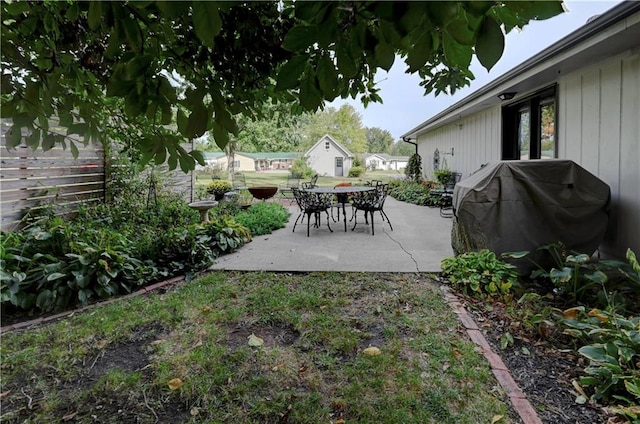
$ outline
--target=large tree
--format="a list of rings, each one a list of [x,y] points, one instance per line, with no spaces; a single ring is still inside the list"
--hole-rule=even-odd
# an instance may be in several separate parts
[[[502,56],[505,32],[522,27],[532,19],[545,19],[563,12],[562,1],[511,1],[394,2],[348,1],[323,2],[283,1],[241,2],[185,1],[145,1],[82,2],[72,1],[2,1],[1,68],[2,117],[14,120],[6,141],[10,147],[19,144],[22,129],[28,133],[28,145],[47,149],[58,143],[74,143],[68,136],[80,137],[84,142],[98,141],[115,119],[132,135],[130,145],[141,153],[141,161],[165,162],[189,171],[202,156],[184,151],[179,143],[211,131],[217,144],[223,148],[238,130],[236,115],[259,116],[263,102],[278,100],[288,102],[294,112],[315,111],[332,99],[360,96],[361,102],[381,101],[374,80],[377,69],[389,70],[398,55],[403,58],[408,72],[420,74],[425,92],[451,93],[468,84],[473,75],[468,70],[474,53],[487,70]],[[49,124],[49,117],[56,117],[67,131],[60,135]]]
[[[376,127],[366,127],[366,135],[368,150],[368,152],[375,153],[391,153],[391,147],[394,142],[393,137],[389,131]]]
[[[300,131],[303,135],[302,150],[306,151],[317,142],[326,134],[331,136],[348,149],[355,153],[364,153],[367,149],[366,131],[362,123],[362,117],[354,107],[348,104],[344,104],[338,109],[331,107],[326,108],[326,109],[308,117],[301,126]]]

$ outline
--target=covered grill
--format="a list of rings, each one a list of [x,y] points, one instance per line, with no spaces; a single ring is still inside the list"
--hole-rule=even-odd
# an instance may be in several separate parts
[[[535,250],[542,245],[561,241],[570,250],[590,254],[594,253],[604,237],[608,223],[608,212],[610,200],[610,189],[607,184],[571,160],[504,161],[488,164],[456,185],[453,198],[454,216],[452,235],[452,246],[455,254],[487,248],[499,254],[514,251],[530,251],[530,258],[548,267],[549,260],[542,251]],[[515,263],[523,274],[527,273],[534,267],[529,261],[519,260]]]

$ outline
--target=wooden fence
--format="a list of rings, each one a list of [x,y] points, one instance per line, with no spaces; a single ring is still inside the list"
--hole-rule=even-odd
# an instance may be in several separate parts
[[[37,215],[44,207],[52,206],[57,214],[63,215],[75,212],[80,204],[93,205],[104,201],[108,182],[109,166],[102,145],[85,145],[80,141],[76,143],[79,151],[78,157],[74,158],[70,150],[57,146],[46,152],[39,148],[34,151],[30,148],[24,142],[15,149],[7,149],[5,135],[11,125],[10,121],[2,120],[0,131],[0,202],[1,230],[10,231],[18,228],[27,214]],[[170,172],[165,168],[160,168],[164,185],[181,194],[186,201],[192,201],[194,189],[193,173],[185,174],[179,170]]]

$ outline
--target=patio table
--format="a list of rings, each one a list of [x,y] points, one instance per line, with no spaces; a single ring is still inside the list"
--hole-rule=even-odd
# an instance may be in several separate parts
[[[357,195],[365,192],[372,191],[376,189],[374,186],[345,186],[341,187],[316,187],[308,189],[300,189],[303,191],[311,193],[322,194],[333,194],[338,195],[342,194],[347,195]],[[346,210],[345,206],[346,202],[342,202],[342,208],[344,225],[345,233],[347,230]]]

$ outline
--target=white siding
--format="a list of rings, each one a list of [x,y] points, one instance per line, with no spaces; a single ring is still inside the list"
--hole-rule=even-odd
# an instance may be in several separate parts
[[[335,176],[335,158],[339,157],[343,158],[343,176],[348,176],[349,169],[351,168],[351,159],[344,154],[334,143],[324,137],[321,143],[317,144],[314,149],[309,151],[307,161],[310,167],[317,173],[322,176]],[[325,141],[329,141],[329,149],[325,149]]]
[[[640,253],[640,55],[636,53],[621,56],[595,65],[587,69],[567,75],[559,81],[561,89],[559,97],[560,112],[559,143],[566,148],[560,150],[564,157],[572,159],[607,183],[611,187],[612,204],[609,229],[601,250],[606,254],[622,256],[628,247]]]
[[[501,128],[499,107],[495,107],[462,119],[452,124],[437,129],[432,132],[420,135],[418,139],[418,151],[422,158],[422,165],[425,178],[433,179],[433,155],[436,148],[440,151],[440,168],[447,168],[457,172],[461,172],[464,179],[479,168],[482,164],[499,159],[500,155],[500,140]],[[454,155],[450,155],[452,147]]]
[[[600,251],[606,255],[622,256],[628,247],[640,255],[640,55],[636,52],[629,52],[624,55],[599,63],[564,76],[558,79],[558,121],[557,125],[558,157],[574,161],[607,183],[611,187],[612,202],[610,226]],[[426,178],[432,178],[434,149],[439,148],[442,166],[444,158],[449,169],[463,173],[463,179],[476,170],[484,163],[501,159],[501,108],[496,106],[447,125],[422,134],[418,137],[419,151],[423,161],[423,171]],[[441,154],[450,151],[454,147],[454,156]]]

